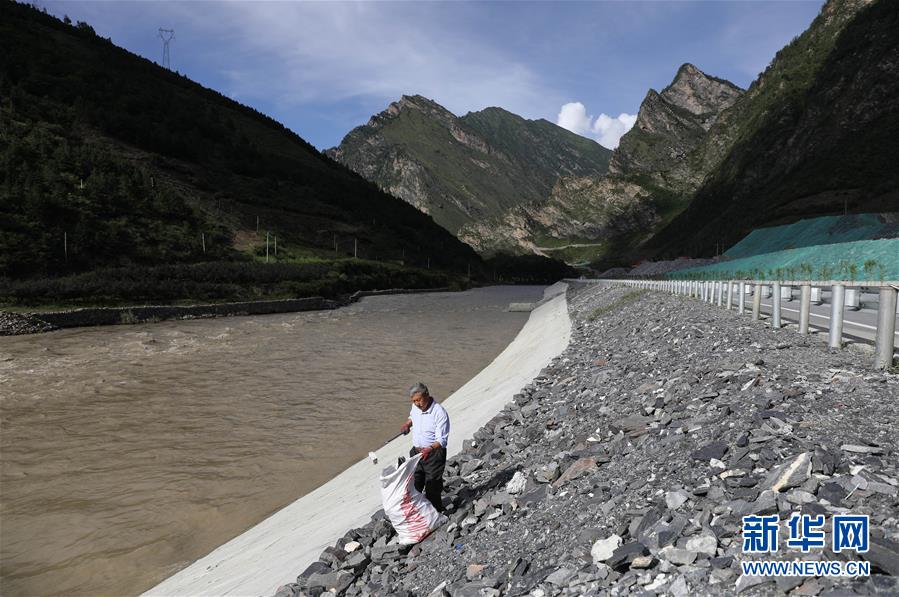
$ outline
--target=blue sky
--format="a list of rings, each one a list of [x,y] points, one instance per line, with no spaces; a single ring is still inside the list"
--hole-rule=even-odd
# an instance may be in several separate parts
[[[682,63],[689,61],[708,74],[728,79],[745,89],[780,49],[808,26],[820,10],[823,0],[779,2],[762,1],[498,2],[299,2],[233,1],[137,2],[40,0],[36,3],[54,14],[88,22],[102,36],[139,55],[161,63],[162,47],[157,28],[175,29],[171,50],[171,68],[277,119],[321,149],[336,145],[347,132],[404,94],[424,94],[458,114],[497,105],[528,118],[544,118],[613,146],[631,121],[648,89],[666,87]]]

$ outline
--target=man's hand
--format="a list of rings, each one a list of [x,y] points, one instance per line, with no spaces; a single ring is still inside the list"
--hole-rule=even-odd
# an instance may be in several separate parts
[[[401,431],[402,435],[407,435],[410,431],[412,427],[413,424],[411,420],[409,420],[402,426]]]
[[[421,454],[422,458],[421,457],[422,462],[426,461],[433,450],[433,448],[429,446],[422,449],[421,449],[419,453]]]

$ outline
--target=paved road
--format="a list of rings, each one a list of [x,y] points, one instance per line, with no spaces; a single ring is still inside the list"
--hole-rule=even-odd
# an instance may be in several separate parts
[[[844,310],[843,335],[873,343],[875,338],[877,315],[877,295],[866,293],[861,296],[861,304],[863,308],[857,311],[849,309]],[[827,331],[830,327],[830,292],[822,292],[824,302],[817,305],[813,303],[811,307],[809,325]],[[799,311],[800,301],[797,296],[791,301],[783,300],[781,304],[781,316],[783,321],[797,323],[799,319]],[[770,316],[773,306],[771,298],[763,298],[761,304],[761,313]],[[746,301],[746,310],[751,313],[752,299],[749,295]],[[899,346],[899,330],[894,336],[894,347]]]

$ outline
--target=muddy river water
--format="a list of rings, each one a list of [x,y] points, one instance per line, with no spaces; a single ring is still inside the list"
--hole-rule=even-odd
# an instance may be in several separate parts
[[[516,336],[529,314],[506,312],[509,302],[531,302],[543,296],[539,287],[492,287],[463,292],[372,297],[337,311],[170,322],[144,325],[72,329],[34,336],[0,337],[0,595],[123,595],[140,593],[334,476],[395,433],[408,412],[407,387],[423,380],[441,400],[486,366]]]

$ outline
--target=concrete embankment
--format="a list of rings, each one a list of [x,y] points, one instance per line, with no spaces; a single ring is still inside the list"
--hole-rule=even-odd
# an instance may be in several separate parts
[[[447,292],[448,288],[432,289],[394,289],[356,292],[345,299],[337,300],[326,299],[321,297],[192,305],[187,306],[147,305],[140,306],[83,308],[59,311],[20,314],[0,311],[0,336],[38,333],[65,328],[144,323],[177,319],[188,319],[270,314],[333,309],[353,303],[364,297],[392,294],[407,294],[429,292]]]
[[[396,545],[393,530],[380,512],[361,527],[364,517],[343,517],[339,505],[330,510],[349,531],[308,567],[282,571],[299,575],[276,592],[278,597],[321,594],[324,590],[343,595],[665,595],[892,594],[899,594],[899,375],[870,371],[862,357],[847,351],[822,352],[816,341],[790,330],[772,330],[727,311],[670,294],[584,285],[568,295],[572,329],[569,347],[529,383],[449,461],[445,475],[449,522],[413,548]],[[743,576],[740,564],[751,560],[828,561],[848,572],[848,564],[869,564],[870,576]],[[832,550],[834,516],[850,514],[870,517],[869,550]],[[776,553],[744,553],[743,515],[777,516]],[[788,519],[797,514],[823,517],[826,541],[803,554],[789,532]],[[245,576],[276,577],[266,559],[251,569],[233,571]],[[283,537],[283,531],[272,528],[272,542]]]
[[[292,582],[300,570],[315,562],[322,550],[343,535],[348,527],[364,525],[380,507],[379,471],[383,465],[408,452],[409,438],[401,438],[377,450],[382,465],[375,466],[367,459],[354,465],[327,483],[148,591],[147,595],[265,595],[274,593],[280,585]],[[448,450],[450,456],[460,453],[463,441],[494,416],[567,345],[571,333],[563,284],[546,289],[545,298],[532,312],[527,322],[511,344],[488,366],[442,403],[451,415],[452,429]]]

